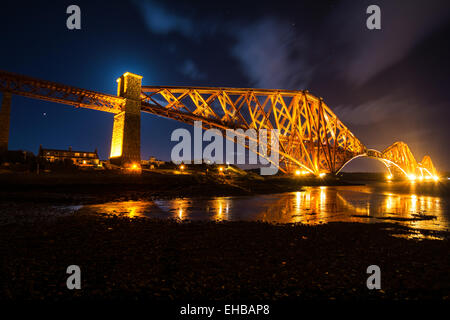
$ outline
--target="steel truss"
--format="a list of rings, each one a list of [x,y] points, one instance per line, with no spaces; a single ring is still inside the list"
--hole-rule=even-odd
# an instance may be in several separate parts
[[[300,167],[314,174],[325,173],[334,173],[350,159],[357,155],[365,152],[366,148],[338,118],[322,100],[305,91],[290,91],[259,89],[229,88],[211,88],[143,86],[143,111],[155,112],[150,105],[156,106],[165,111],[165,116],[189,123],[197,120],[201,120],[205,128],[233,129],[278,130],[280,145],[279,149],[280,163],[280,170],[287,172],[292,171]]]
[[[280,143],[279,150],[280,171],[291,172],[300,168],[314,174],[336,173],[347,163],[354,158],[362,156],[374,157],[401,169],[406,175],[417,174],[437,176],[437,172],[429,156],[425,156],[421,163],[417,163],[408,146],[403,142],[397,142],[381,152],[367,149],[321,99],[305,91],[235,88],[148,86],[142,86],[141,111],[191,124],[201,120],[204,128],[216,128],[223,131],[230,129],[278,130]],[[125,98],[15,74],[0,70],[0,91],[33,98],[113,113],[124,112]]]

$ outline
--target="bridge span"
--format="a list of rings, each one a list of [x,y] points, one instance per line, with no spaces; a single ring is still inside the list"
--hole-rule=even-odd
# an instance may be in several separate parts
[[[8,149],[9,127],[9,119],[12,95],[18,95],[79,107],[114,113],[114,123],[111,144],[110,162],[126,168],[140,163],[140,125],[141,111],[191,124],[201,120],[204,129],[215,128],[224,131],[228,129],[244,129],[266,130],[279,129],[279,169],[286,173],[303,172],[317,175],[336,174],[355,158],[370,157],[383,162],[389,172],[388,178],[398,173],[405,175],[412,180],[419,179],[437,179],[438,174],[429,156],[425,156],[421,162],[417,162],[406,143],[397,141],[383,151],[368,149],[331,110],[322,99],[313,95],[306,90],[283,90],[240,88],[204,87],[142,86],[142,76],[127,72],[117,79],[117,92],[116,96],[16,74],[0,70],[0,90],[3,95],[0,113],[0,151]]]

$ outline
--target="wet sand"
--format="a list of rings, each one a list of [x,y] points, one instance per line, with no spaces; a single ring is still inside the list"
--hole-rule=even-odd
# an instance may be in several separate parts
[[[309,226],[300,224],[272,224],[257,222],[185,222],[95,214],[58,214],[57,209],[49,209],[46,205],[98,203],[117,200],[123,201],[187,195],[227,195],[247,189],[251,193],[302,188],[304,181],[273,180],[271,185],[245,181],[236,186],[229,183],[219,183],[208,178],[190,176],[157,178],[149,177],[96,178],[87,182],[82,178],[47,177],[41,178],[23,176],[13,180],[3,177],[0,189],[1,208],[26,205],[32,206],[35,219],[11,219],[5,224],[0,225],[0,268],[3,280],[0,285],[0,300],[44,300],[48,301],[121,299],[130,300],[183,300],[187,301],[260,299],[269,300],[390,300],[421,299],[448,300],[450,295],[450,237],[448,232],[410,230],[395,224],[332,223]],[[66,288],[66,268],[74,263],[82,269],[82,290],[70,291]],[[381,267],[382,290],[368,290],[366,286],[367,267],[373,263]]]
[[[0,226],[0,243],[2,279],[1,300],[45,300],[49,301],[107,299],[194,300],[291,299],[314,300],[330,299],[347,300],[380,300],[429,299],[448,300],[450,295],[450,249],[449,234],[441,232],[423,232],[431,238],[437,236],[446,240],[408,240],[397,235],[411,236],[407,228],[391,224],[332,223],[314,226],[294,225],[277,225],[253,222],[180,222],[138,218],[131,219],[112,216],[74,215],[47,221]],[[70,291],[66,289],[66,267],[73,264],[79,265],[82,271],[82,290]],[[366,268],[373,264],[379,265],[382,273],[382,290],[368,290],[366,286]]]

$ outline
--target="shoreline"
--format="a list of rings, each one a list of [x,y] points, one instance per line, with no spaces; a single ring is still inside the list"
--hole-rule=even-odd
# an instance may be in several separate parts
[[[298,191],[307,186],[344,185],[362,185],[358,183],[352,183],[333,178],[324,179],[277,176],[263,177],[253,174],[237,177],[226,177],[219,175],[181,174],[153,172],[143,174],[139,176],[110,174],[96,174],[81,172],[77,174],[52,174],[48,175],[24,174],[0,174],[0,201],[13,201],[40,203],[65,204],[89,204],[116,201],[167,199],[190,197],[217,196],[236,196],[280,193]]]
[[[255,221],[188,221],[96,214],[45,215],[57,205],[80,205],[119,201],[164,199],[176,197],[203,197],[265,194],[269,193],[297,191],[308,185],[353,185],[341,181],[278,177],[260,178],[252,176],[228,181],[219,176],[209,176],[174,174],[150,174],[141,176],[121,176],[95,175],[86,180],[86,176],[62,175],[37,176],[27,175],[0,175],[0,210],[11,205],[28,207],[25,215],[30,212],[37,217],[32,221],[18,219],[0,226],[0,269],[5,280],[0,285],[0,301],[96,301],[100,300],[177,301],[236,301],[249,300],[272,301],[292,301],[345,300],[352,301],[433,300],[448,301],[450,296],[450,233],[443,231],[419,230],[393,223],[332,222],[312,225],[300,224],[277,224]],[[66,267],[78,264],[82,271],[82,290],[69,291],[66,286]],[[382,276],[382,290],[367,290],[367,266],[380,265]]]

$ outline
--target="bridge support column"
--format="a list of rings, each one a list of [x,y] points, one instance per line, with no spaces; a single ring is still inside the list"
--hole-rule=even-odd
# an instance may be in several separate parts
[[[0,153],[6,152],[8,149],[9,134],[10,120],[10,116],[11,104],[12,94],[8,92],[3,92],[2,98],[2,102],[0,112]]]
[[[141,102],[140,98],[141,92],[141,84],[142,76],[136,75],[128,72],[117,79],[118,85],[118,96],[125,98],[125,105],[124,110],[114,116],[114,122],[111,147],[110,162],[125,168],[132,168],[136,169],[140,168],[140,126]]]

